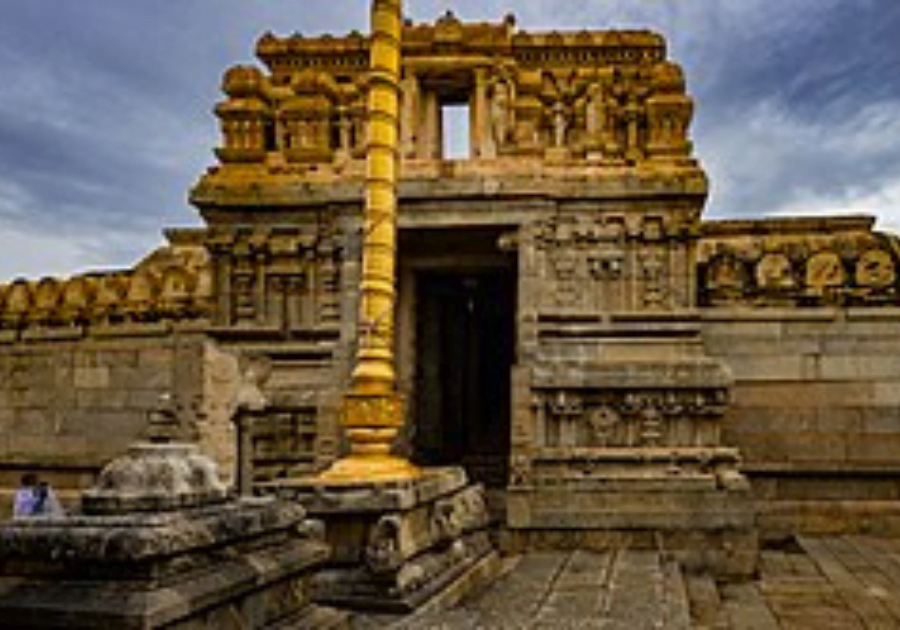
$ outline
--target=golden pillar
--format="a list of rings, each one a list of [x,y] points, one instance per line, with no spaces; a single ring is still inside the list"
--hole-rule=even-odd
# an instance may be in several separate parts
[[[371,40],[368,109],[367,168],[357,358],[350,391],[343,401],[342,420],[350,445],[350,454],[336,462],[320,476],[325,481],[351,483],[416,478],[421,472],[407,460],[390,454],[392,443],[404,420],[403,401],[397,392],[394,364],[394,328],[396,295],[397,185],[399,165],[399,109],[402,20],[402,0],[373,0],[371,14]]]

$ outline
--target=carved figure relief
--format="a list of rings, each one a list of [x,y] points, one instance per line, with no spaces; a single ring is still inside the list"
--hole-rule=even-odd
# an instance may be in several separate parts
[[[836,253],[827,251],[815,254],[807,261],[806,274],[806,284],[809,290],[814,293],[823,293],[830,289],[835,289],[843,285],[845,281],[845,271],[840,257]]]
[[[786,255],[782,253],[769,253],[764,256],[757,265],[756,270],[756,280],[759,287],[765,290],[778,291],[792,289],[796,284],[793,273],[792,264]]]
[[[873,306],[896,303],[898,295],[897,279],[898,247],[890,242],[894,238],[871,231],[871,222],[866,219],[834,219],[834,224],[823,228],[820,220],[810,220],[809,231],[782,231],[780,221],[761,222],[756,235],[732,235],[710,238],[701,244],[700,265],[707,258],[706,274],[701,276],[701,304],[744,303],[760,306],[794,304],[808,307],[816,305]],[[721,263],[727,259],[733,259],[740,265],[754,270],[755,282],[748,282],[738,291],[724,292],[719,272]],[[792,220],[790,224],[796,230],[797,223],[805,220]]]
[[[493,139],[498,149],[502,150],[507,147],[511,140],[515,123],[513,103],[515,98],[512,83],[507,77],[500,76],[493,83],[490,107],[490,117]]]
[[[606,134],[608,126],[608,103],[603,85],[599,83],[594,83],[589,86],[586,99],[585,124],[588,143],[600,145]]]
[[[397,569],[403,564],[404,558],[401,547],[402,521],[400,516],[394,515],[385,515],[379,519],[375,526],[371,529],[368,544],[365,549],[365,556],[366,564],[371,571],[376,574],[389,573]]]
[[[46,324],[51,323],[56,313],[60,300],[61,295],[60,284],[57,280],[50,278],[45,278],[39,282],[33,296],[33,302],[30,314],[33,321]]]
[[[528,486],[533,483],[532,465],[530,457],[522,455],[514,455],[510,457],[510,464],[509,483],[510,487],[519,487]]]
[[[624,268],[625,252],[617,246],[613,245],[601,250],[594,254],[590,255],[587,260],[589,272],[594,279],[602,281],[611,281],[619,279],[622,276]]]
[[[707,271],[706,288],[715,301],[729,301],[740,297],[748,287],[748,275],[745,264],[730,253],[726,253],[717,256],[708,264]]]
[[[60,322],[81,323],[91,317],[90,308],[96,294],[95,281],[84,277],[77,277],[64,284],[62,295],[62,302],[59,315]]]
[[[551,115],[553,135],[553,147],[558,148],[563,148],[566,144],[567,133],[569,128],[568,114],[564,103],[560,101],[556,101],[553,105]]]
[[[588,413],[588,423],[591,435],[591,446],[604,447],[608,446],[614,430],[622,421],[621,415],[614,409],[608,406],[600,406]]]
[[[663,253],[659,251],[647,251],[642,254],[641,258],[644,287],[643,301],[645,307],[653,309],[663,307],[668,298],[668,292],[666,284],[667,270]]]
[[[894,262],[889,253],[881,249],[869,249],[862,254],[856,264],[855,279],[857,284],[863,287],[874,288],[884,288],[896,283],[896,271]]]
[[[316,330],[324,324],[340,321],[340,277],[343,254],[342,244],[328,218],[301,228],[279,228],[275,231],[243,228],[228,230],[210,236],[209,243],[218,297],[216,319],[222,326],[265,326],[270,330],[288,334],[293,330]]]

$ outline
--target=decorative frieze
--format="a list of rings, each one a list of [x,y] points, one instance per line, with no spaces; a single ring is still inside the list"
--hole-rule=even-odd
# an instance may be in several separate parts
[[[711,224],[701,245],[699,262],[701,302],[709,306],[737,304],[752,306],[896,305],[900,299],[897,269],[900,262],[896,237],[872,231],[872,222],[864,218],[810,220],[771,220],[761,223],[751,231],[737,232],[741,224],[724,222]]]
[[[210,315],[211,295],[208,261],[205,250],[198,246],[177,244],[156,251],[133,269],[119,272],[88,274],[65,279],[45,278],[38,281],[17,280],[7,285],[0,285],[0,329],[19,330],[34,328],[49,328],[193,320],[202,320]]]
[[[541,390],[535,394],[535,420],[541,429],[539,447],[555,448],[560,447],[587,449],[622,448],[691,447],[714,446],[719,445],[721,420],[729,401],[728,389],[697,389],[676,390]]]

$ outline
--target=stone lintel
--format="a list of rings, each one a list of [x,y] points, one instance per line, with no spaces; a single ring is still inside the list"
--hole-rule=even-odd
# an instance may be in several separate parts
[[[876,216],[862,215],[839,215],[815,217],[772,217],[757,219],[744,219],[710,220],[703,223],[703,237],[710,238],[736,236],[752,236],[777,235],[844,232],[870,232],[875,225]]]
[[[127,322],[125,323],[92,325],[89,330],[89,336],[96,338],[129,337],[166,337],[172,334],[172,324],[169,322]]]

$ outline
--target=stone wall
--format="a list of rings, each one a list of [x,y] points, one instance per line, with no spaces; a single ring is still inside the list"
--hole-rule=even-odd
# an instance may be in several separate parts
[[[857,521],[860,513],[883,512],[875,502],[897,501],[900,492],[900,309],[820,309],[772,309],[748,311],[718,310],[705,312],[704,335],[709,352],[729,365],[735,377],[734,400],[725,425],[725,441],[738,447],[744,456],[744,469],[751,477],[764,525],[775,530],[793,526],[816,530],[866,525]]]
[[[771,532],[893,528],[900,526],[900,394],[900,302],[898,298],[898,242],[895,236],[874,232],[871,217],[712,222],[705,224],[699,266],[704,336],[708,351],[728,364],[735,376],[734,404],[725,421],[725,440],[741,449],[757,497],[764,530]]]
[[[42,337],[32,333],[28,339],[0,345],[0,486],[14,488],[21,473],[32,469],[64,492],[85,487],[104,464],[121,453],[143,430],[148,412],[157,406],[160,396],[169,393],[195,423],[201,440],[212,454],[222,453],[221,442],[228,439],[220,428],[227,419],[227,408],[213,409],[202,402],[210,396],[209,388],[223,386],[204,374],[217,362],[214,349],[197,328],[145,325],[91,330],[85,337],[65,338],[59,330]]]

